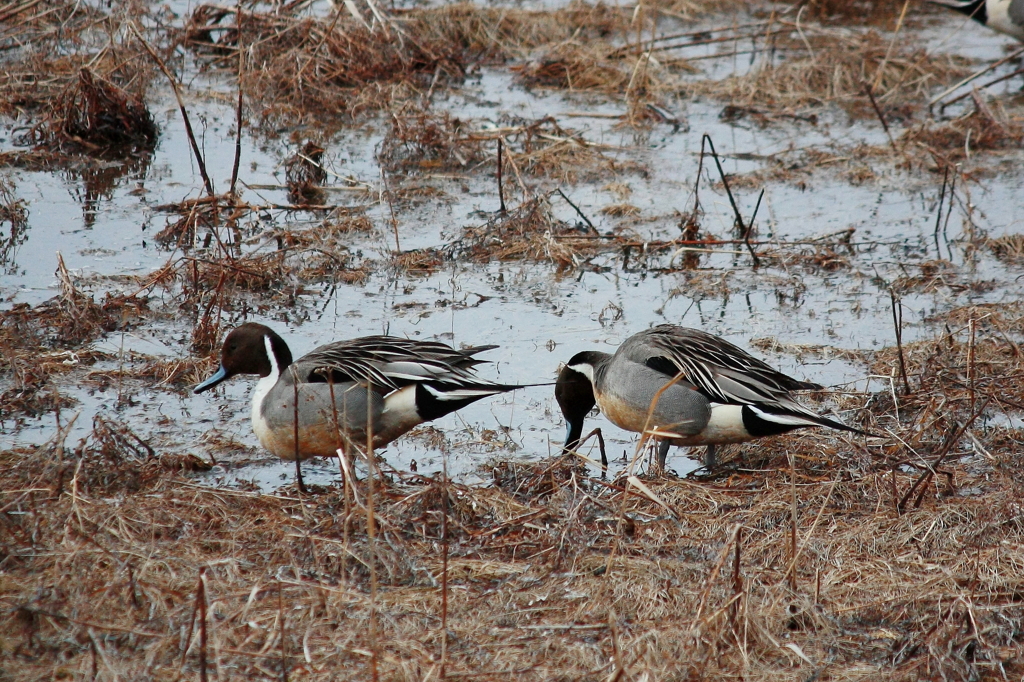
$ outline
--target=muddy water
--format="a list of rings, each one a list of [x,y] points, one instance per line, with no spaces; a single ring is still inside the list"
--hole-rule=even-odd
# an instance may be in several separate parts
[[[857,184],[827,171],[814,171],[795,182],[769,181],[757,221],[761,248],[796,253],[813,246],[784,246],[854,228],[850,249],[837,249],[848,263],[831,271],[799,262],[755,268],[740,246],[700,255],[695,269],[681,270],[682,254],[619,251],[589,259],[575,271],[559,273],[548,263],[453,264],[429,276],[395,273],[384,264],[393,242],[385,206],[370,210],[378,232],[353,238],[352,247],[383,264],[365,283],[308,289],[290,309],[272,309],[252,319],[270,324],[285,336],[297,356],[326,341],[382,332],[459,344],[500,343],[480,372],[508,383],[551,382],[560,362],[586,347],[611,350],[627,336],[654,323],[669,322],[702,328],[747,348],[753,339],[774,338],[781,344],[875,351],[895,342],[887,286],[899,277],[920,275],[922,262],[950,261],[946,285],[904,295],[906,341],[935,333],[932,316],[960,305],[1019,300],[1022,273],[969,246],[969,237],[1015,233],[1024,229],[1024,205],[1018,200],[1024,166],[1019,153],[967,187],[946,228],[935,233],[935,212],[941,177],[900,171],[879,160],[872,178]],[[711,135],[729,173],[743,174],[765,169],[773,157],[798,160],[797,150],[823,149],[840,156],[859,142],[883,147],[887,137],[873,122],[850,123],[842,112],[821,116],[816,125],[792,120],[761,126],[747,120],[723,123],[720,103],[677,102],[675,110],[687,123],[678,129],[665,123],[639,135],[600,115],[622,114],[623,102],[521,88],[506,71],[484,69],[454,94],[435,97],[435,110],[448,109],[480,129],[510,118],[553,117],[617,159],[640,162],[648,171],[562,187],[601,233],[628,233],[637,244],[678,237],[678,212],[690,210],[702,133]],[[152,99],[162,127],[159,147],[144,167],[101,179],[6,170],[30,213],[29,235],[0,274],[2,306],[40,302],[56,294],[54,272],[57,250],[86,289],[98,293],[118,286],[109,276],[146,274],[164,265],[173,253],[154,244],[151,236],[169,220],[152,207],[200,195],[201,182],[187,146],[179,116],[166,92],[156,91]],[[61,389],[79,403],[63,420],[80,411],[70,441],[86,436],[96,414],[114,414],[160,450],[214,454],[220,464],[205,478],[212,483],[249,481],[270,489],[290,480],[292,468],[262,453],[248,423],[250,382],[240,379],[203,396],[133,383],[97,388],[74,375]],[[558,451],[564,429],[549,386],[540,386],[479,403],[434,424],[442,438],[405,437],[384,452],[391,467],[436,472],[445,460],[450,471],[468,480],[487,478],[487,461],[510,458],[536,459]],[[486,220],[478,213],[498,208],[492,179],[467,171],[411,180],[440,189],[439,200],[396,207],[402,249],[438,246]],[[285,203],[282,161],[291,154],[284,130],[279,140],[245,137],[241,173],[247,201]],[[865,366],[821,354],[755,353],[797,377],[858,391],[885,390],[889,379],[869,376]],[[155,324],[101,340],[97,346],[121,358],[92,368],[100,371],[135,362],[129,352],[167,358],[186,356],[190,325],[184,320]],[[188,104],[201,132],[210,172],[218,189],[226,188],[231,171],[233,111],[197,94]],[[332,171],[378,188],[380,176],[374,153],[381,137],[361,131],[339,136],[327,148]],[[704,179],[700,193],[704,231],[729,239],[733,220],[727,197]],[[56,416],[3,425],[5,444],[39,444],[53,436]],[[957,48],[978,59],[998,58],[1003,42],[967,25]],[[628,185],[641,218],[630,221],[604,216],[599,209],[620,201],[608,186],[612,181]],[[587,424],[604,428],[613,458],[632,451],[635,439],[595,416]],[[336,465],[310,463],[305,470],[314,483],[336,479]],[[267,224],[302,229],[304,216],[274,212]],[[736,194],[744,216],[751,216],[758,191],[741,187]],[[698,465],[680,449],[668,462],[680,474]],[[332,203],[365,203],[367,196],[331,190]],[[556,217],[577,222],[574,208],[552,199]],[[927,29],[937,45],[950,34],[945,24]],[[746,67],[705,62],[714,73]],[[199,78],[193,89],[226,87]],[[11,148],[11,130],[0,131],[3,149]],[[255,244],[246,249],[273,249],[273,244]],[[209,445],[234,440],[233,449]],[[549,179],[538,190],[560,186]]]

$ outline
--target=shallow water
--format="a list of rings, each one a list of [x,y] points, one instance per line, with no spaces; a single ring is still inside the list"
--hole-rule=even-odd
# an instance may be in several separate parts
[[[307,289],[290,310],[272,309],[251,318],[277,328],[297,356],[328,340],[380,333],[469,344],[498,343],[480,374],[507,383],[552,382],[560,363],[584,348],[612,349],[630,334],[662,321],[699,327],[748,348],[752,339],[775,338],[782,344],[874,351],[895,343],[887,284],[933,260],[951,261],[950,285],[904,295],[905,342],[930,336],[940,327],[929,318],[957,306],[1020,300],[1022,273],[969,246],[965,209],[958,204],[946,230],[935,233],[935,211],[942,177],[893,169],[879,160],[874,179],[857,185],[826,171],[813,171],[805,186],[769,180],[758,216],[758,239],[778,243],[809,240],[855,228],[847,266],[828,271],[800,265],[753,268],[741,245],[701,256],[696,270],[680,270],[681,254],[611,253],[591,258],[576,272],[560,273],[547,263],[454,264],[431,275],[396,274],[383,266],[364,283]],[[624,229],[638,242],[673,239],[679,233],[677,213],[691,209],[702,133],[710,134],[729,174],[761,170],[772,156],[812,147],[841,152],[857,144],[886,145],[885,133],[872,121],[851,123],[838,111],[813,124],[794,121],[761,127],[744,120],[731,124],[721,121],[721,103],[677,101],[675,108],[687,126],[657,125],[640,137],[611,119],[568,114],[622,114],[625,104],[589,96],[523,88],[504,70],[484,69],[456,92],[435,97],[434,110],[448,109],[479,129],[514,116],[532,120],[550,115],[594,144],[615,146],[612,157],[641,162],[650,172],[566,185],[547,179],[545,189],[561,187],[602,233]],[[169,218],[152,207],[200,195],[201,184],[174,101],[159,87],[149,99],[161,125],[160,141],[148,166],[102,179],[15,170],[5,171],[29,210],[29,233],[0,274],[0,305],[37,304],[57,294],[55,272],[57,251],[85,289],[97,292],[119,287],[109,277],[154,272],[173,254],[151,240]],[[213,483],[251,481],[266,490],[290,481],[294,465],[274,460],[261,451],[248,423],[250,382],[239,378],[203,396],[139,384],[59,388],[78,402],[70,443],[89,434],[93,415],[114,414],[161,451],[187,451],[208,457],[211,434],[243,445],[227,456],[216,448],[218,466],[204,478]],[[414,437],[403,438],[383,452],[392,467],[430,474],[443,466],[466,480],[486,479],[489,458],[537,459],[559,451],[564,429],[549,385],[483,401],[435,423],[447,446]],[[443,190],[442,200],[396,207],[402,249],[435,247],[486,221],[477,213],[498,208],[492,180],[467,172],[413,180]],[[1020,152],[969,187],[976,233],[1000,236],[1024,229],[1024,205],[1018,200],[1024,166]],[[95,365],[96,372],[132,362],[129,351],[167,358],[187,356],[190,320],[153,323],[95,344],[121,359]],[[211,176],[220,191],[228,185],[234,149],[232,108],[199,96],[187,102],[201,135]],[[844,360],[753,352],[796,377],[863,391],[886,390],[889,379],[868,376],[867,368]],[[328,146],[327,159],[334,172],[378,188],[381,176],[374,154],[381,137],[360,131],[340,135]],[[245,135],[241,179],[249,186],[283,186],[283,161],[292,153],[283,130],[278,140]],[[701,182],[702,228],[721,238],[730,237],[733,219],[727,197]],[[352,248],[382,260],[393,245],[386,205],[369,210],[378,231],[353,237]],[[39,444],[55,435],[55,415],[4,426],[6,446]],[[956,49],[981,60],[1000,56],[1004,41],[965,25]],[[602,215],[600,208],[618,201],[607,186],[612,181],[628,184],[641,218],[629,222]],[[635,439],[595,416],[586,426],[603,428],[614,459],[633,451]],[[310,463],[304,471],[314,484],[337,479],[336,463]],[[252,203],[286,202],[283,187],[244,191]],[[683,474],[698,466],[683,450],[673,451],[668,465]],[[751,216],[758,191],[744,188],[736,191],[742,213]],[[573,208],[553,198],[554,215],[568,223],[579,220]],[[303,226],[309,217],[273,211],[277,225]],[[330,191],[332,203],[364,203],[367,197]],[[948,22],[924,30],[936,44],[949,34]],[[227,87],[206,75],[197,77],[192,89]],[[11,127],[0,131],[0,149],[11,149]],[[717,76],[728,66],[703,62]],[[273,243],[244,248],[273,249]]]

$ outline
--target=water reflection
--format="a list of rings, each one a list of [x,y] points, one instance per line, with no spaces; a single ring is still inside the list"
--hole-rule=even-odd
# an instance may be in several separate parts
[[[0,177],[0,264],[3,274],[12,275],[18,274],[15,259],[17,248],[24,243],[28,235],[28,211],[25,203],[17,198],[16,187],[12,177]]]

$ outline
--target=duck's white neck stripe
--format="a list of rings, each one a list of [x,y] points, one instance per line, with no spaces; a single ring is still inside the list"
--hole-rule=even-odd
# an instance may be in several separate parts
[[[579,363],[581,364],[569,365],[569,369],[582,374],[588,378],[593,385],[594,381],[594,366],[588,363]]]
[[[278,381],[280,376],[280,368],[269,336],[264,336],[265,349],[272,371],[266,376],[261,378],[257,384],[252,397],[252,409],[251,416],[254,429],[262,442],[263,438],[261,431],[265,425],[262,422],[262,406],[265,398]]]
[[[265,350],[271,366],[271,372],[266,379],[272,379],[271,385],[273,385],[278,379],[280,375],[280,368],[278,364],[278,360],[275,355],[270,335],[265,335],[264,338]]]

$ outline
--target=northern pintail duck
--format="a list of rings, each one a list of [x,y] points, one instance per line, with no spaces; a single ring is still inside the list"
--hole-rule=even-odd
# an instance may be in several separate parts
[[[301,460],[316,456],[333,456],[341,445],[347,453],[352,446],[365,450],[369,434],[374,447],[383,447],[421,423],[442,417],[483,398],[516,389],[521,386],[494,383],[477,377],[471,368],[485,362],[472,356],[498,346],[488,345],[457,350],[443,343],[388,336],[370,336],[322,345],[294,362],[286,342],[268,326],[247,322],[232,330],[224,340],[219,371],[193,389],[198,394],[238,374],[255,374],[261,377],[253,394],[251,418],[254,431],[264,448],[286,460]]]
[[[929,0],[930,3],[948,7],[967,15],[989,28],[1024,41],[1024,0]]]
[[[709,470],[715,465],[715,445],[742,442],[805,427],[823,426],[846,431],[863,432],[810,411],[792,398],[790,391],[820,389],[820,385],[788,377],[723,339],[701,331],[667,324],[654,327],[629,337],[613,355],[597,351],[583,351],[572,357],[559,374],[554,392],[567,423],[566,452],[575,449],[581,437],[584,419],[596,403],[611,423],[632,432],[656,431],[659,442],[658,463],[664,468],[669,446],[708,446],[705,465]],[[678,380],[663,391],[654,408],[650,407],[657,393],[678,376]]]

